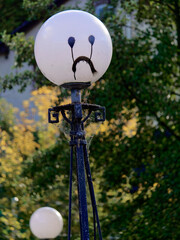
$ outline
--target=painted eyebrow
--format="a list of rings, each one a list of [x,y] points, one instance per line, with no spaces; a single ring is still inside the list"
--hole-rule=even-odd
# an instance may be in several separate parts
[[[95,37],[92,35],[90,35],[88,39],[91,44],[92,45],[93,45],[95,41]]]
[[[91,34],[88,38],[89,43],[90,41],[91,47],[90,59],[91,61],[93,50],[93,45],[95,41],[95,37],[92,35]]]
[[[70,38],[69,36],[68,43],[71,48],[73,48],[73,47],[75,43],[75,38],[71,36]]]

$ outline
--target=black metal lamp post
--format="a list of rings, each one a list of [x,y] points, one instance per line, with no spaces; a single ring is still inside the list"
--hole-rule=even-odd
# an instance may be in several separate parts
[[[81,90],[88,87],[102,76],[107,69],[110,63],[112,55],[112,44],[110,36],[106,28],[102,22],[94,16],[84,11],[68,10],[57,14],[53,16],[44,23],[37,35],[35,43],[35,57],[38,65],[43,74],[52,82],[63,87],[71,90],[71,104],[50,108],[48,114],[49,123],[55,123],[59,122],[59,114],[63,115],[63,119],[71,126],[70,137],[70,148],[71,146],[70,162],[69,203],[68,240],[71,238],[71,213],[73,158],[75,152],[78,189],[79,209],[80,222],[81,240],[90,240],[89,231],[86,191],[86,181],[85,172],[87,177],[92,204],[94,223],[94,240],[98,232],[99,240],[103,239],[102,238],[93,185],[91,177],[90,165],[88,160],[87,143],[85,137],[84,124],[94,111],[95,121],[97,122],[105,120],[105,108],[97,105],[81,103]],[[83,117],[83,110],[87,110],[88,114]],[[69,118],[66,111],[71,113]]]

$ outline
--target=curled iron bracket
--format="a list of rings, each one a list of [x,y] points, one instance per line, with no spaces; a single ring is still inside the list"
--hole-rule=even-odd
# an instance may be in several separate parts
[[[53,108],[49,108],[48,111],[48,122],[51,123],[58,123],[59,121],[59,112],[55,112],[55,111]],[[56,119],[54,120],[52,120],[52,117]]]
[[[96,112],[95,113],[95,122],[101,122],[105,121],[106,114],[105,107],[102,107],[98,109],[101,110]]]
[[[89,118],[92,112],[96,113],[95,114],[95,122],[101,122],[105,121],[106,114],[105,107],[102,107],[98,105],[92,104],[88,104],[84,103],[80,104],[79,103],[75,103],[73,104],[69,104],[55,107],[48,109],[48,119],[49,123],[58,123],[59,121],[59,113],[61,113],[64,119],[70,124],[72,123],[72,119],[67,118],[66,114],[66,110],[73,112],[74,112],[75,116],[80,119],[82,118],[82,110],[89,110],[89,112],[87,116],[83,119],[80,121],[83,123]],[[51,119],[54,118],[56,119]]]
[[[48,111],[48,122],[51,123],[58,123],[59,121],[59,114],[60,112],[62,116],[70,125],[72,122],[71,120],[67,118],[66,113],[65,111],[68,110],[72,111],[73,104],[72,106],[72,104],[68,104],[66,105],[59,106],[57,107],[49,108]],[[52,118],[52,117],[56,119],[54,121]]]

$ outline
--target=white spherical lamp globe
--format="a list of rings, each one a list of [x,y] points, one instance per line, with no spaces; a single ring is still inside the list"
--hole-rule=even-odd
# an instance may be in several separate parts
[[[97,18],[91,14],[80,10],[68,10],[56,14],[49,18],[41,27],[36,37],[35,44],[35,57],[38,67],[46,78],[58,85],[69,85],[79,83],[89,83],[97,81],[106,71],[110,63],[112,56],[112,42],[108,31],[104,24]]]
[[[38,209],[32,214],[32,215],[30,219],[30,228],[32,232],[37,238],[42,239],[50,239],[54,238],[58,236],[62,230],[63,226],[63,220],[61,215],[56,209],[49,207],[43,207]]]

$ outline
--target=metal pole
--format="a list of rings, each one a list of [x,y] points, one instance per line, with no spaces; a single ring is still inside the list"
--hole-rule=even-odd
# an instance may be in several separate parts
[[[85,174],[85,168],[89,187],[90,193],[93,211],[94,225],[94,240],[96,240],[97,231],[99,236],[99,240],[102,240],[102,236],[100,226],[98,214],[95,197],[89,162],[87,150],[87,143],[85,137],[84,124],[91,115],[92,112],[96,112],[94,118],[96,122],[101,122],[105,120],[105,108],[98,105],[93,104],[81,103],[81,90],[79,89],[84,86],[77,84],[75,85],[71,84],[71,96],[72,104],[63,105],[51,108],[48,109],[48,119],[49,123],[59,123],[59,111],[62,115],[64,120],[71,125],[70,137],[71,137],[70,143],[71,149],[70,174],[69,201],[69,209],[68,232],[68,240],[70,240],[71,236],[71,218],[72,196],[72,181],[73,159],[73,151],[75,154],[76,162],[78,195],[79,205],[80,230],[81,232],[81,240],[89,240],[89,232],[88,215],[87,204]],[[66,116],[66,111],[70,111],[72,115],[70,118]],[[83,117],[83,110],[88,110],[88,114]],[[77,87],[77,89],[74,88]]]
[[[83,140],[84,136],[84,132],[82,128],[82,122],[81,124],[82,114],[81,95],[80,90],[74,90],[74,88],[71,92],[71,96],[72,102],[74,105],[74,109],[72,113],[72,117],[71,134],[73,140],[71,140],[70,145],[74,144],[75,148],[76,156],[77,178],[78,190],[79,208],[80,224],[81,236],[81,240],[89,240],[89,231],[88,216],[87,203],[86,190],[85,175],[84,156],[84,152],[83,145],[85,144],[85,140]]]
[[[77,89],[72,89],[71,92],[71,99],[72,103],[81,103],[81,90]]]
[[[73,164],[73,144],[71,147],[70,162],[70,171],[69,186],[69,209],[68,224],[68,240],[70,240],[71,236],[71,216],[72,200],[72,180]],[[74,140],[72,139],[73,137],[71,136],[71,140]]]

